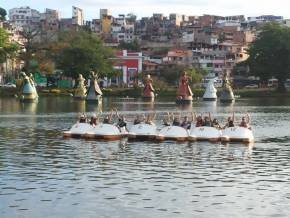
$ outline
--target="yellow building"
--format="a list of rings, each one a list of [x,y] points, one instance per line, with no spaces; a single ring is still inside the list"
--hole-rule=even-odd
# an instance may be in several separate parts
[[[101,27],[102,33],[108,34],[112,32],[111,31],[112,17],[110,16],[103,16],[101,23]]]

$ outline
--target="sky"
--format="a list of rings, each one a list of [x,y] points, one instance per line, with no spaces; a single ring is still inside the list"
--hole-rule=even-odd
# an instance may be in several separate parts
[[[110,9],[113,15],[133,13],[137,15],[138,19],[145,16],[150,16],[154,13],[163,13],[166,17],[171,13],[176,13],[188,15],[199,15],[208,14],[225,16],[232,15],[258,16],[259,15],[277,15],[284,16],[284,18],[290,18],[290,0],[0,0],[0,6],[8,11],[11,8],[23,6],[30,6],[30,8],[36,9],[40,12],[44,12],[45,8],[55,9],[59,11],[62,18],[67,18],[72,16],[72,5],[84,9],[84,15],[86,20],[90,20],[94,18],[99,18],[99,8],[105,8]]]

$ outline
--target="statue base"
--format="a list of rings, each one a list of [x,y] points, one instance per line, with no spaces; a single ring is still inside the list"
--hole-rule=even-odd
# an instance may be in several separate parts
[[[203,101],[216,101],[218,99],[216,98],[203,98]]]
[[[142,96],[142,100],[146,102],[153,102],[154,100],[154,96]]]
[[[235,98],[233,92],[225,90],[224,90],[221,95],[220,100],[222,102],[231,102],[235,100]]]
[[[37,100],[38,98],[38,97],[37,93],[32,93],[28,94],[22,94],[19,96],[19,100],[23,102],[32,102]]]
[[[102,101],[102,96],[100,95],[95,96],[94,98],[90,98],[89,96],[86,97],[86,101],[89,103],[101,103]]]
[[[189,96],[184,98],[178,97],[176,100],[176,104],[191,104],[193,99],[192,100],[192,96]]]

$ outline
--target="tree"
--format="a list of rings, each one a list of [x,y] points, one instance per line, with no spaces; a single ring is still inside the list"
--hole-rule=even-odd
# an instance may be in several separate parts
[[[191,81],[193,84],[198,83],[200,83],[203,78],[207,73],[206,71],[201,71],[201,70],[199,71],[194,68],[192,69],[187,70],[188,75],[191,77]]]
[[[15,43],[10,42],[9,39],[9,34],[2,28],[0,28],[0,63],[4,63],[8,58],[10,58],[14,57],[19,48],[19,46]]]
[[[7,13],[5,9],[0,7],[0,19],[1,21],[5,21],[6,19],[6,17]]]
[[[290,28],[275,23],[271,23],[264,26],[261,32],[257,38],[254,42],[250,47],[248,52],[249,54],[249,59],[246,61],[249,63],[251,74],[258,76],[263,80],[267,80],[272,77],[278,78],[278,92],[285,92],[286,90],[284,85],[285,81],[290,75]]]
[[[102,41],[98,38],[92,34],[85,31],[62,32],[59,36],[59,42],[58,42],[52,46],[52,55],[56,63],[58,69],[62,69],[65,75],[77,78],[79,73],[84,74],[84,76],[87,76],[91,70],[92,70],[98,73],[100,77],[104,77],[112,71],[112,61],[113,53],[111,49],[104,47]]]
[[[141,50],[140,45],[136,39],[135,39],[131,42],[129,42],[127,43],[123,41],[120,42],[119,47],[120,49],[124,49],[130,51],[139,51]]]
[[[179,78],[181,74],[185,69],[186,71],[186,67],[182,65],[167,65],[160,69],[160,74],[159,72],[160,77],[164,79],[168,84],[174,85],[178,85]]]
[[[180,76],[181,76],[182,72],[186,71],[188,75],[191,79],[191,82],[192,84],[199,83],[202,79],[207,73],[206,71],[189,68],[183,65],[167,65],[161,69],[159,73],[159,76],[169,84],[174,85],[178,85]]]
[[[137,16],[136,15],[132,13],[128,13],[127,16],[126,20],[130,23],[135,23],[137,18]]]
[[[20,57],[24,62],[24,71],[26,71],[26,73],[30,73],[30,64],[33,59],[33,57],[37,51],[41,50],[39,46],[39,42],[36,39],[40,32],[40,29],[38,28],[33,28],[29,26],[24,26],[20,32],[20,34],[24,39],[23,48],[21,54],[20,52]]]

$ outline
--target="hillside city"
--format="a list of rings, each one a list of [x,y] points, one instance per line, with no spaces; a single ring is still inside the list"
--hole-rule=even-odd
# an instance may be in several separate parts
[[[9,32],[10,41],[16,42],[21,46],[26,40],[21,33],[23,28],[38,29],[37,35],[33,40],[44,43],[57,40],[59,31],[77,31],[84,29],[89,31],[103,40],[105,46],[114,48],[115,54],[113,68],[121,71],[123,75],[106,83],[105,85],[120,84],[132,85],[134,81],[133,75],[140,73],[155,75],[166,67],[175,66],[198,69],[206,73],[205,77],[214,77],[222,79],[225,75],[243,85],[249,84],[249,70],[246,64],[239,64],[248,59],[247,49],[257,36],[262,27],[267,23],[274,22],[290,27],[290,19],[285,19],[281,16],[265,15],[247,18],[243,15],[228,16],[206,15],[201,16],[174,14],[164,15],[156,12],[150,17],[143,17],[139,19],[133,14],[120,14],[115,17],[109,9],[100,9],[100,18],[84,21],[84,11],[80,8],[72,6],[72,17],[62,19],[58,10],[50,9],[40,12],[29,7],[11,8],[7,13],[9,19],[0,21],[0,26]],[[9,57],[5,62],[0,65],[0,84],[6,83],[13,78],[17,78],[23,66],[23,62]]]

